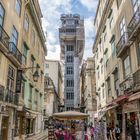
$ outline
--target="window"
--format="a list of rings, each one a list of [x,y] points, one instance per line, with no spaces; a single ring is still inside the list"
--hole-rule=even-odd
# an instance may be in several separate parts
[[[112,28],[113,22],[113,14],[112,9],[109,17],[109,24],[110,28]]]
[[[112,53],[112,57],[115,57],[116,55],[116,48],[115,43],[115,39],[111,41],[111,47]]]
[[[98,59],[98,48],[96,51],[96,59]]]
[[[106,41],[107,33],[106,28],[105,26],[104,35],[104,43]]]
[[[101,69],[101,74],[103,74],[103,70],[104,66],[102,64]]]
[[[119,8],[121,4],[122,0],[116,0],[117,4],[117,8]]]
[[[107,86],[108,92],[108,96],[111,96],[111,88],[110,77],[107,79]]]
[[[102,99],[104,99],[105,98],[104,87],[102,89]]]
[[[74,98],[74,93],[72,92],[67,92],[66,95],[66,99],[69,100],[73,100]]]
[[[140,67],[140,43],[139,41],[137,49],[137,54],[138,64]]]
[[[66,59],[67,62],[73,62],[73,56],[67,56]]]
[[[0,2],[0,26],[3,26],[4,18],[5,11],[2,5],[1,4]]]
[[[66,86],[69,87],[73,87],[74,85],[74,80],[67,80],[66,82]]]
[[[29,101],[32,102],[32,94],[33,86],[31,85],[29,85]]]
[[[31,36],[33,48],[35,45],[35,32],[36,31],[32,30],[32,36]]]
[[[35,89],[34,101],[34,102],[37,106],[38,93],[37,89],[36,91]]]
[[[29,30],[29,19],[27,13],[24,18],[24,28],[26,32]]]
[[[16,0],[16,8],[15,6],[17,14],[20,15],[21,11],[21,8],[22,4],[21,0]]]
[[[22,61],[24,61],[21,63],[26,64],[27,62],[27,58],[28,48],[24,42],[23,44],[23,57]]]
[[[24,100],[25,88],[25,81],[22,81],[22,97]]]
[[[130,57],[128,55],[123,61],[124,75],[125,80],[127,78],[128,78],[129,75],[131,71],[130,66]]]
[[[46,68],[49,68],[49,64],[46,64]]]
[[[72,45],[67,45],[67,51],[74,51],[74,46]]]
[[[123,17],[120,23],[120,34],[121,36],[126,32],[125,19],[124,17]]]
[[[132,0],[133,7],[134,13],[136,12],[139,6],[139,0]]]
[[[34,72],[34,65],[35,59],[32,55],[31,58],[31,62],[32,72]]]
[[[15,81],[15,71],[13,67],[9,66],[8,70],[7,83],[7,89],[11,90],[9,91],[14,91],[14,87],[15,83],[14,85]]]
[[[98,80],[100,77],[100,71],[98,69]]]
[[[73,74],[73,67],[67,67],[67,74]]]
[[[13,42],[15,46],[17,46],[18,40],[18,33],[15,27],[13,26],[12,30],[11,41],[12,42]]]
[[[67,111],[75,109],[72,107],[66,107],[66,109]]]
[[[113,74],[114,74],[114,85],[117,96],[119,96],[119,81],[118,74],[118,70],[117,68]]]

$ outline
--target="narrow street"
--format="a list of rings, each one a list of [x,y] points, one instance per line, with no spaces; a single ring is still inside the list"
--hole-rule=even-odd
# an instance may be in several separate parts
[[[0,140],[140,140],[140,0],[0,0]]]

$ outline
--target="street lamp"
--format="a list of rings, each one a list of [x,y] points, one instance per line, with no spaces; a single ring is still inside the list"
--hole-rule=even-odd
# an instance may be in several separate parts
[[[33,78],[34,82],[37,82],[39,77],[39,74],[37,70],[36,70],[34,74],[33,73]]]
[[[38,71],[38,67],[29,67],[25,68],[21,68],[21,70],[25,72],[27,70],[31,69],[36,68],[36,70],[33,75],[33,78],[34,82],[38,82],[39,76],[40,76]]]

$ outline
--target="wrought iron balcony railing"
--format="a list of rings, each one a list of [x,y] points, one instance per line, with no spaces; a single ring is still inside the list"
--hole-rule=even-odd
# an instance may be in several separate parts
[[[22,63],[22,54],[21,53],[13,42],[9,42],[9,51],[16,59],[21,65]]]
[[[127,28],[128,30],[128,36],[131,41],[133,41],[137,35],[138,31],[140,28],[140,3],[139,6],[135,13],[134,14],[134,15],[131,20]]]
[[[133,77],[129,76],[131,77],[129,77],[126,79],[121,83],[120,84],[120,95],[132,93],[130,92],[133,92]]]
[[[19,97],[18,94],[17,94],[10,90],[6,89],[2,86],[0,84],[0,101],[1,101],[9,103],[16,105],[18,105],[18,101]]]
[[[140,69],[133,74],[134,86],[134,91],[140,90]]]
[[[8,50],[9,40],[10,38],[6,32],[0,24],[0,41]]]
[[[17,105],[18,105],[18,94],[16,94],[12,91],[10,90],[6,90],[6,92],[5,101],[12,104]]]
[[[121,37],[116,46],[116,49],[117,57],[120,57],[125,50],[130,46],[130,44],[128,40],[128,34],[126,31]]]

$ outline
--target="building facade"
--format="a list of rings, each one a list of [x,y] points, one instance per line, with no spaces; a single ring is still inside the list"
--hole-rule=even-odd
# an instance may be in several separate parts
[[[64,60],[65,65],[64,76],[64,90],[65,108],[67,110],[71,110],[74,108],[78,108],[80,104],[80,70],[79,66],[80,66],[83,55],[84,46],[85,42],[84,25],[84,20],[80,18],[81,17],[77,14],[73,15],[72,14],[68,15],[63,14],[62,16],[61,14],[61,20],[62,24],[60,28],[59,29],[59,35],[61,50],[61,59]]]
[[[61,104],[64,104],[63,99],[64,99],[63,92],[63,75],[61,63],[57,60],[45,60],[45,75],[46,77],[50,77],[52,80],[54,84],[57,95],[58,93],[59,99]]]
[[[104,63],[104,78],[106,98],[106,107],[104,111],[103,109],[103,114],[105,114],[107,123],[111,123],[113,128],[117,123],[122,130],[122,139],[133,139],[137,140],[140,139],[139,135],[140,133],[139,127],[140,123],[139,110],[140,106],[139,105],[139,100],[140,98],[138,93],[140,92],[139,85],[139,57],[140,59],[139,52],[139,45],[140,39],[139,41],[140,31],[140,0],[110,0],[112,1],[107,0],[105,4],[104,0],[99,2],[95,20],[96,32],[96,36],[93,49],[97,61],[101,59],[97,59],[99,52],[100,54],[100,49],[104,51],[102,59]],[[96,74],[98,71],[96,68]]]
[[[89,117],[88,122],[94,124],[94,118],[96,118],[97,108],[97,104],[95,88],[95,62],[93,57],[89,58],[87,58],[87,60],[82,64],[81,75],[80,74],[81,78],[81,95],[80,93],[81,97],[81,110],[84,109],[84,110],[88,115],[89,113]]]
[[[0,121],[0,135],[1,139],[6,140],[17,139],[23,139],[28,136],[38,133],[42,132],[42,124],[41,124],[43,117],[43,112],[44,80],[44,75],[43,77],[44,69],[44,59],[46,51],[45,42],[45,38],[42,30],[41,23],[41,18],[42,16],[39,5],[37,0],[35,1],[29,0],[31,1],[24,1],[18,0],[8,1],[0,0],[0,18],[1,16],[0,25],[1,32],[0,35],[0,74],[1,72],[0,81],[1,108]],[[38,82],[34,82],[33,75],[36,70],[42,75],[39,78]],[[30,70],[29,67],[34,67]],[[38,52],[40,52],[39,57],[38,56]]]

